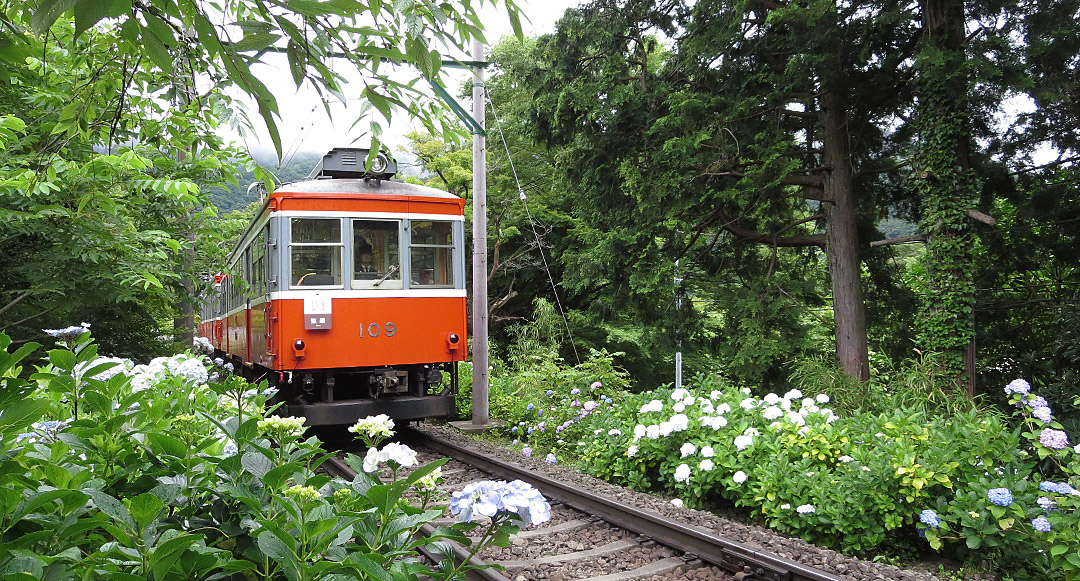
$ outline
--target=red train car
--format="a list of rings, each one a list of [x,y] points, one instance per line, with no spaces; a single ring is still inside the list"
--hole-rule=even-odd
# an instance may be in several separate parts
[[[252,380],[266,379],[279,390],[275,397],[284,404],[281,413],[306,417],[309,425],[350,424],[367,415],[385,413],[398,420],[453,415],[458,380],[456,363],[466,359],[466,309],[463,199],[446,192],[423,186],[389,181],[397,166],[381,154],[366,171],[367,149],[336,149],[327,154],[309,180],[281,186],[268,197],[229,258],[228,275],[219,277],[204,307],[200,329],[220,353]]]

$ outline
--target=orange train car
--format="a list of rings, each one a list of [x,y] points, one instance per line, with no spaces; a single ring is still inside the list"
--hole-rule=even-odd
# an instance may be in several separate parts
[[[228,275],[218,276],[203,308],[200,331],[241,373],[253,380],[265,379],[278,389],[275,399],[283,404],[280,413],[306,417],[309,425],[351,424],[363,416],[384,413],[398,420],[454,415],[458,382],[457,363],[466,359],[466,307],[463,199],[439,189],[390,181],[397,165],[381,153],[366,170],[367,149],[335,149],[326,155],[308,180],[281,186],[269,195],[229,258]]]

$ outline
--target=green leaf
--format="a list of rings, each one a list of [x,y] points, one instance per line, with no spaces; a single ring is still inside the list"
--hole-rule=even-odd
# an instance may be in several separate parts
[[[143,493],[128,500],[127,503],[130,514],[137,526],[138,530],[143,530],[160,515],[165,506],[163,502],[156,496],[150,493]]]
[[[246,34],[240,41],[233,44],[232,47],[236,52],[261,51],[266,49],[273,45],[282,36],[278,34],[272,34],[268,32],[260,32],[252,34]]]
[[[76,363],[76,357],[74,353],[70,351],[62,349],[53,349],[48,352],[49,361],[56,367],[66,371],[71,371],[74,367]]]
[[[35,36],[40,36],[44,35],[60,16],[75,6],[75,0],[41,0],[33,12],[31,23]]]
[[[74,6],[75,28],[75,36],[77,37],[101,20],[110,14],[114,3],[113,0],[78,0]]]
[[[187,445],[180,439],[170,435],[156,432],[146,433],[146,441],[150,450],[156,453],[160,452],[174,457],[181,458],[187,457],[188,451]]]
[[[0,409],[0,434],[7,429],[17,431],[41,419],[48,406],[48,402],[43,400],[21,400],[10,404],[4,409]]]
[[[182,534],[182,535],[168,540],[156,546],[151,554],[150,563],[152,576],[156,579],[164,579],[168,577],[178,559],[193,545],[203,539],[203,535]]]
[[[242,465],[244,469],[259,478],[263,478],[268,472],[274,468],[272,461],[260,452],[254,451],[247,451],[242,458]]]
[[[98,509],[112,519],[127,526],[129,531],[135,530],[135,523],[127,508],[117,499],[99,490],[86,490],[85,492],[89,495]]]

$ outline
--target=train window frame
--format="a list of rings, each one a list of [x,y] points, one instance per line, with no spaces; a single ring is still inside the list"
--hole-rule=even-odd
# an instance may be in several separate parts
[[[344,238],[346,231],[341,217],[326,217],[290,216],[287,220],[289,235],[289,239],[287,259],[289,287],[293,289],[326,288],[343,288],[345,256],[345,249]],[[324,248],[329,251],[325,258],[329,259],[330,275],[333,279],[333,283],[323,284],[301,284],[307,276],[323,274],[308,266],[309,271],[296,275],[297,256],[302,255],[318,258]],[[301,221],[314,222],[318,221],[329,222],[336,222],[337,241],[329,240],[322,240],[298,242],[296,238],[296,224]]]
[[[401,290],[404,284],[402,275],[403,251],[402,241],[404,237],[403,220],[399,218],[374,218],[373,217],[349,217],[349,237],[351,253],[350,267],[350,288],[357,290]],[[377,223],[391,225],[391,227],[381,229],[393,233],[394,239],[375,242],[374,236],[371,241],[364,237],[364,242],[374,253],[382,254],[376,261],[375,266],[378,270],[367,272],[367,276],[361,276],[358,267],[362,248],[357,247],[357,236],[360,231],[369,231],[373,228],[358,228],[358,224],[368,224]]]
[[[455,221],[430,218],[409,221],[409,288],[418,289],[459,289],[459,275],[457,267],[458,255],[457,251],[458,239]],[[423,223],[446,226],[449,239],[449,243],[416,242],[416,233]],[[431,283],[423,282],[423,274],[428,271],[433,278]],[[423,254],[430,254],[430,264],[427,256],[419,256]],[[449,282],[435,282],[439,278]]]

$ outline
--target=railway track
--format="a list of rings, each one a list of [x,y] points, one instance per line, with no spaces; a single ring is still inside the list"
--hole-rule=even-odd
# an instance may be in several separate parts
[[[446,494],[479,480],[524,480],[540,490],[552,504],[552,521],[539,527],[524,530],[515,536],[511,545],[505,548],[489,547],[473,558],[472,564],[499,563],[506,572],[490,569],[474,570],[469,578],[487,581],[578,580],[604,581],[659,580],[818,581],[843,581],[842,577],[717,536],[710,532],[675,522],[662,516],[592,492],[448,441],[410,430],[401,432],[401,438],[419,452],[421,464],[440,458],[451,458],[442,470]],[[346,479],[354,475],[342,460],[334,459],[323,466]],[[468,551],[461,547],[454,547],[459,560],[468,557]],[[429,535],[434,527],[429,525],[421,534]]]

